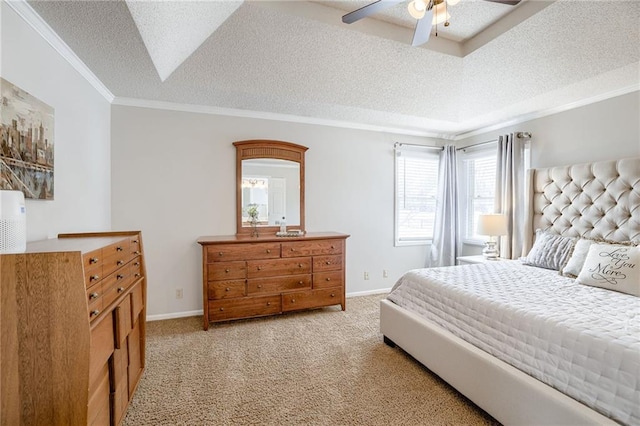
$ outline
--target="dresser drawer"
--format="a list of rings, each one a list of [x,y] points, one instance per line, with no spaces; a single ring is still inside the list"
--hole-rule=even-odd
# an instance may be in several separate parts
[[[246,296],[246,284],[244,279],[240,280],[235,280],[213,281],[208,282],[208,299],[219,299],[239,297]]]
[[[134,257],[133,261],[130,264],[130,269],[133,281],[137,280],[137,279],[142,277],[142,267],[141,258],[139,257]]]
[[[105,364],[107,364],[110,357],[114,350],[114,331],[112,315],[107,315],[96,324],[91,331],[90,344],[90,360],[89,383],[93,383],[103,369]]]
[[[315,289],[337,287],[343,287],[343,273],[342,269],[337,271],[323,272],[318,273],[314,273],[313,278],[313,288]]]
[[[328,289],[311,290],[305,291],[288,293],[282,294],[282,310],[283,312],[317,307],[328,306],[342,303],[342,288],[330,288]]]
[[[129,261],[129,253],[128,252],[124,253],[118,253],[104,258],[102,268],[102,272],[105,277],[115,271],[125,266]]]
[[[226,261],[233,261],[249,259],[259,259],[280,258],[280,243],[249,243],[247,244],[223,244],[207,247],[207,263]]]
[[[342,254],[342,241],[338,240],[319,240],[317,241],[294,241],[282,243],[282,257],[293,257],[306,256],[319,255]]]
[[[247,277],[250,278],[273,277],[273,276],[294,275],[307,274],[311,273],[311,258],[307,257],[303,257],[299,258],[276,259],[268,260],[253,260],[247,262]]]
[[[103,250],[99,249],[94,251],[83,254],[83,266],[85,270],[93,268],[102,264],[102,251]]]
[[[117,271],[104,279],[102,283],[103,292],[104,306],[106,308],[121,294],[125,292],[131,283],[131,278],[129,274],[129,268],[125,268]]]
[[[91,321],[98,317],[103,310],[103,294],[102,287],[100,284],[93,287],[89,290],[87,290],[88,316]]]
[[[129,251],[132,257],[138,256],[142,254],[142,252],[139,235],[136,235],[129,238]]]
[[[230,319],[243,318],[257,316],[276,314],[281,312],[281,295],[274,296],[252,297],[248,297],[237,299],[231,299],[208,301],[209,317],[209,321],[221,321]]]
[[[89,386],[89,394],[87,412],[87,425],[110,425],[110,391],[109,368],[109,364],[105,363],[92,381]]]
[[[294,275],[269,278],[257,278],[248,280],[247,287],[247,291],[249,295],[259,293],[271,293],[298,289],[307,288],[311,288],[311,275]]]
[[[86,288],[92,287],[101,281],[103,277],[102,268],[102,264],[94,266],[89,269],[85,268],[84,272],[85,280],[85,284]]]
[[[317,256],[313,258],[313,272],[331,271],[338,270],[342,270],[343,266],[342,261],[342,255],[337,255],[333,256]]]
[[[246,271],[247,269],[246,262],[242,261],[235,261],[233,262],[218,262],[207,265],[207,277],[208,281],[219,280],[225,280],[242,279],[246,278]]]
[[[106,246],[102,248],[102,255],[105,259],[109,257],[115,256],[119,256],[124,255],[125,258],[129,256],[129,238],[120,240],[116,243]]]

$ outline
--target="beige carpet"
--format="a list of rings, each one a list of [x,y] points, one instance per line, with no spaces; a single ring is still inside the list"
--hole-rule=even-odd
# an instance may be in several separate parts
[[[347,298],[347,310],[343,312],[337,307],[258,319],[215,324],[206,332],[201,329],[201,317],[151,322],[147,326],[147,363],[146,370],[126,416],[124,425],[467,425],[496,424],[494,420],[398,348],[393,349],[384,344],[379,329],[379,301],[384,295]]]

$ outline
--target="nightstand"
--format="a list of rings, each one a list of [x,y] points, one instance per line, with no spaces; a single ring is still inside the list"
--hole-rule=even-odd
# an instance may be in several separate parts
[[[457,259],[458,265],[475,264],[476,264],[499,261],[500,260],[499,258],[495,260],[490,260],[486,259],[483,255],[474,255],[472,256],[463,256],[457,257]]]

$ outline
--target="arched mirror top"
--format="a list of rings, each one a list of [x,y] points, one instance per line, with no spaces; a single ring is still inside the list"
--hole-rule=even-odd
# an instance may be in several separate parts
[[[304,230],[305,170],[304,160],[307,147],[284,141],[266,140],[247,140],[232,143],[236,147],[237,203],[237,234],[254,234],[255,229],[259,234],[270,235],[279,231],[281,222],[285,222],[288,229]],[[256,226],[252,226],[252,220]]]

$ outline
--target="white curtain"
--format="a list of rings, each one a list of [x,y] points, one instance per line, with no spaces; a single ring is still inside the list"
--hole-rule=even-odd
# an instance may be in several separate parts
[[[498,137],[498,154],[496,174],[496,186],[495,211],[507,215],[508,235],[500,237],[500,256],[509,259],[515,259],[522,255],[524,224],[524,142],[513,134],[509,134]]]
[[[438,185],[434,231],[433,241],[431,247],[430,253],[427,259],[426,266],[431,267],[455,265],[457,252],[458,223],[457,167],[456,152],[454,145],[446,145],[442,152],[440,158]]]

